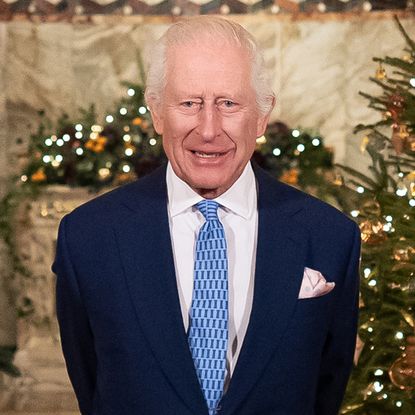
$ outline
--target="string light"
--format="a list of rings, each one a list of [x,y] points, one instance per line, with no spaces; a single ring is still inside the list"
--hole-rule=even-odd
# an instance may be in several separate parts
[[[360,213],[359,210],[354,210],[350,212],[351,216],[353,217],[357,217],[359,214]]]
[[[135,95],[135,90],[131,88],[130,87],[127,91],[127,94],[131,97]]]
[[[385,218],[386,221],[388,222],[392,222],[393,221],[393,217],[391,215],[387,215]]]
[[[406,187],[401,187],[403,188],[398,188],[396,191],[396,195],[400,196],[401,197],[405,196],[406,195],[408,190],[407,189]]]
[[[70,140],[70,135],[68,134],[64,134],[62,138],[65,142],[71,141]]]
[[[395,338],[399,340],[402,340],[404,337],[403,333],[399,331],[399,333],[398,331],[395,335]]]
[[[364,274],[365,278],[368,278],[371,273],[371,269],[369,268],[365,268],[364,270]]]
[[[84,151],[82,148],[78,147],[75,151],[77,155],[81,155],[85,152]]]
[[[305,150],[305,146],[303,144],[299,144],[297,147],[297,149],[299,152],[303,152]]]
[[[43,156],[43,159],[42,159],[44,163],[49,163],[51,161],[51,157],[48,155]]]
[[[45,140],[45,145],[48,146],[52,146],[53,142],[50,138],[49,138]]]
[[[374,372],[375,377],[376,376],[382,376],[384,372],[382,371],[384,370],[378,369]]]
[[[91,127],[91,131],[98,133],[102,132],[103,131],[103,127],[102,127],[98,125],[94,125]]]
[[[123,137],[123,139],[125,142],[129,142],[131,140],[131,136],[129,134],[125,134]]]
[[[296,138],[300,136],[300,131],[296,129],[294,129],[291,134],[292,134],[292,136]]]
[[[411,86],[415,88],[415,78],[411,78],[409,82]]]
[[[372,287],[376,286],[377,285],[377,281],[374,279],[373,279],[369,281],[368,285]],[[373,330],[368,330],[371,331]]]
[[[273,4],[270,9],[271,13],[274,14],[278,14],[280,11],[280,7],[278,5],[274,4]]]
[[[127,173],[130,172],[131,169],[130,166],[125,164],[122,168],[123,172]]]
[[[81,124],[76,124],[75,127],[76,131],[82,131],[83,127]]]
[[[134,155],[133,154],[133,150],[131,148],[127,148],[125,151],[125,155],[128,156]]]
[[[364,193],[365,190],[363,186],[358,186],[356,189],[357,192],[361,194]]]
[[[59,154],[57,156],[56,154],[55,160],[59,162],[59,163],[63,161],[63,156]]]
[[[273,151],[273,155],[276,156],[277,156],[281,155],[281,150],[278,148],[274,148]]]
[[[106,119],[106,122],[111,123],[114,121],[114,117],[111,115],[107,115],[105,119]]]
[[[317,10],[322,13],[324,13],[326,11],[327,7],[325,3],[321,2],[319,2],[317,6]]]
[[[312,145],[316,147],[320,145],[320,140],[318,138],[314,138],[312,141]]]
[[[82,132],[79,132],[79,131],[75,133],[75,137],[78,139],[81,139],[83,136]]]
[[[409,205],[412,207],[415,207],[415,199],[410,199],[409,201]]]
[[[149,141],[149,144],[153,146],[156,145],[157,142],[155,138],[151,138]]]
[[[141,115],[144,115],[147,111],[146,107],[142,106],[141,106],[138,111]]]
[[[26,182],[28,179],[29,178],[25,175],[22,175],[20,179],[21,179],[22,182]]]
[[[397,401],[396,404],[397,407],[402,407],[402,402],[401,401]]]
[[[364,1],[362,5],[362,9],[366,12],[368,12],[372,10],[372,4],[368,1]]]
[[[121,115],[126,115],[128,111],[127,110],[127,109],[123,107],[122,109],[121,107],[119,111]]]

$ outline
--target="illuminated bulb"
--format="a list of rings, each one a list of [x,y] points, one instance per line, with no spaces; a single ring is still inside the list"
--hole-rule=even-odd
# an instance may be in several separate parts
[[[45,140],[45,145],[50,146],[52,146],[53,142],[50,138],[49,138]]]
[[[373,328],[372,327],[368,327],[367,331],[368,329],[368,332],[373,332]]]
[[[275,156],[279,156],[281,154],[281,150],[278,148],[274,148],[273,151],[273,155]]]
[[[397,407],[402,407],[402,402],[401,401],[397,401],[396,404]]]
[[[77,139],[81,139],[83,136],[82,132],[77,132],[76,131],[75,136]]]
[[[128,95],[130,96],[134,96],[135,94],[135,90],[131,88],[129,88],[127,92]]]
[[[317,8],[319,12],[323,13],[325,12],[327,8],[325,4],[326,3],[321,2],[319,4],[318,2]]]
[[[409,82],[411,86],[415,88],[415,78],[411,78]]]
[[[220,13],[223,14],[229,14],[230,12],[230,8],[227,4],[223,4],[220,8]]]
[[[52,135],[51,138],[54,143],[55,141],[56,143],[57,137],[56,135]]]
[[[99,168],[98,174],[103,178],[105,178],[109,176],[110,174],[110,170],[107,168],[101,168],[100,170]]]
[[[372,4],[368,1],[364,1],[362,5],[362,9],[367,12],[371,11],[372,7]]]
[[[125,5],[122,10],[123,10],[123,14],[126,15],[131,15],[133,12],[133,8],[129,5]]]
[[[125,151],[125,155],[127,156],[131,156],[133,154],[133,150],[131,148],[127,148]]]
[[[129,170],[131,170],[129,165],[123,165],[122,169],[123,171],[123,172],[127,173],[131,171]]]
[[[398,332],[395,334],[395,338],[399,340],[402,340],[404,336],[402,332]]]
[[[82,155],[84,152],[82,148],[78,147],[75,151],[77,155]]]
[[[131,136],[129,134],[125,134],[123,137],[123,139],[125,142],[129,142],[131,140]]]
[[[119,111],[121,115],[126,115],[127,113],[127,109],[123,107],[123,109],[122,107]]]
[[[369,281],[368,285],[372,287],[376,286],[377,283],[376,280],[373,279]]]
[[[357,217],[359,214],[360,213],[359,210],[354,210],[350,212],[351,216],[353,217]]]
[[[297,147],[297,149],[299,152],[303,152],[305,150],[305,146],[303,144],[299,144]]]
[[[387,215],[385,218],[386,221],[388,222],[392,222],[393,218],[391,215]]]
[[[112,167],[112,163],[109,161],[107,161],[105,165],[107,168],[111,168]]]
[[[156,145],[157,142],[156,139],[152,138],[149,140],[149,144],[153,146]]]
[[[97,133],[102,132],[103,129],[104,128],[98,125],[93,125],[91,128],[92,131]]]
[[[312,141],[312,145],[317,147],[318,146],[320,145],[320,140],[318,138],[314,138]]]
[[[97,139],[99,134],[96,132],[92,132],[89,137],[91,137],[89,138],[93,140]]]
[[[270,9],[270,10],[272,14],[276,14],[280,12],[280,7],[278,5],[274,4],[273,4]]]
[[[57,167],[61,164],[56,160],[52,160],[51,164],[53,167]]]
[[[375,377],[376,376],[382,376],[384,372],[382,371],[384,370],[378,369],[374,372]]]
[[[83,127],[81,124],[77,124],[76,126],[75,124],[75,129],[78,131],[82,131]]]
[[[389,232],[392,228],[392,227],[391,223],[386,223],[388,224],[383,225],[383,229],[385,232]]]
[[[176,16],[179,16],[182,12],[181,8],[179,6],[175,6],[171,9],[171,13]]]
[[[256,141],[257,144],[265,144],[266,142],[267,141],[265,136],[263,134],[262,136],[257,138]]]
[[[106,122],[111,123],[115,120],[114,119],[112,115],[107,115],[105,119],[106,119]]]
[[[376,392],[380,392],[383,388],[383,386],[380,382],[376,381],[375,383],[374,381],[374,389]]]
[[[396,194],[401,197],[405,196],[407,193],[407,189],[405,186],[404,188],[400,188],[396,190]]]
[[[370,276],[371,270],[370,268],[365,268],[364,270],[364,274],[365,278],[368,278],[369,274]]]
[[[415,206],[415,199],[411,199],[409,200],[409,204],[412,208],[413,207]]]
[[[55,160],[59,162],[59,163],[63,161],[63,156],[59,154],[57,156],[56,154]]]
[[[70,138],[69,134],[64,134],[62,138],[65,142],[69,141],[70,139]]]
[[[292,132],[292,136],[295,137],[299,137],[300,135],[300,131],[296,129],[295,128]]]
[[[59,146],[60,147],[64,145],[65,141],[64,143],[64,140],[60,139],[58,139],[56,143],[58,147]]]
[[[21,177],[21,181],[24,182],[25,182],[29,179],[28,178],[26,175],[22,175]]]
[[[364,189],[365,190],[362,186],[358,186],[356,190],[357,192],[361,194],[362,193],[364,193]]]
[[[399,172],[398,175],[401,179],[404,175],[402,172]]]
[[[141,106],[138,111],[141,115],[145,114],[147,111],[146,107],[142,106]]]
[[[385,393],[381,396],[385,399],[387,399],[388,395]]]

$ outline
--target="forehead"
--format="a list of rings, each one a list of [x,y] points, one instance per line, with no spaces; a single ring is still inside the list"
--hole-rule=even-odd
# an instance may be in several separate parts
[[[234,93],[239,93],[250,85],[251,71],[250,59],[247,51],[240,46],[222,41],[221,45],[213,40],[209,43],[203,42],[195,42],[173,47],[167,51],[166,79],[167,83],[167,89],[178,91],[182,90],[186,91],[193,88],[197,94],[197,89],[205,90],[210,90],[216,92],[220,90],[228,91]]]

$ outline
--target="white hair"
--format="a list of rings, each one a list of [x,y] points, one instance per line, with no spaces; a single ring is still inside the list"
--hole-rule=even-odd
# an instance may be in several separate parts
[[[181,47],[199,42],[203,40],[215,41],[224,41],[246,49],[251,62],[251,82],[256,94],[257,110],[264,115],[271,110],[275,96],[272,90],[270,79],[266,70],[262,53],[254,37],[239,24],[219,17],[206,15],[190,18],[177,22],[170,27],[151,49],[147,73],[145,98],[148,105],[158,105],[162,102],[164,90],[166,83],[166,71],[167,51],[174,47]]]

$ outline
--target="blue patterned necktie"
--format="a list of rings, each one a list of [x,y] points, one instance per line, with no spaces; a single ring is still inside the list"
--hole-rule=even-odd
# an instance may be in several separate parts
[[[223,392],[226,368],[226,358],[228,339],[228,267],[226,249],[227,249],[224,229],[218,217],[217,211],[219,206],[217,202],[210,200],[203,200],[196,205],[206,220],[201,228],[196,243],[193,296],[190,314],[190,324],[188,341],[201,387],[209,409],[209,415],[214,415]]]

